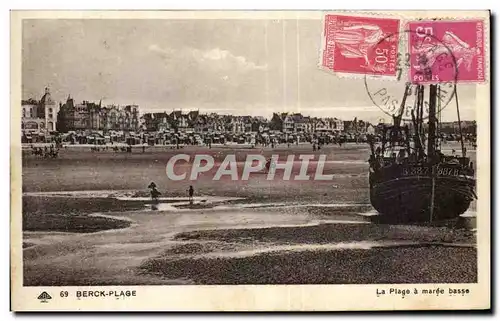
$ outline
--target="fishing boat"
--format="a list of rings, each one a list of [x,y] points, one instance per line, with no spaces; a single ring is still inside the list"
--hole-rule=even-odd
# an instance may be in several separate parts
[[[474,166],[467,154],[463,139],[457,93],[454,92],[460,133],[461,155],[446,155],[441,151],[440,130],[440,114],[441,106],[440,84],[422,85],[407,84],[400,108],[394,117],[392,125],[385,125],[381,127],[382,136],[379,143],[371,135],[368,139],[371,151],[369,172],[370,202],[379,213],[380,219],[391,222],[430,222],[457,218],[469,208],[471,202],[476,198],[475,189],[476,183]],[[415,104],[411,111],[411,119],[402,122],[407,97],[414,92]],[[428,116],[424,118],[424,97],[426,88],[428,88]]]

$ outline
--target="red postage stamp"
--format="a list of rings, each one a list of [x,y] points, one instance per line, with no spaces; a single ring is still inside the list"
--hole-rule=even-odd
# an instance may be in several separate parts
[[[396,76],[396,66],[399,42],[399,32],[400,20],[388,18],[351,16],[343,15],[327,15],[325,16],[324,33],[324,38],[321,61],[322,67],[326,68],[335,72],[356,74],[390,76]]]
[[[482,20],[453,21],[449,20],[438,20],[436,21],[419,21],[409,22],[407,26],[409,36],[410,72],[410,81],[414,83],[459,82],[481,82],[485,80],[484,24]]]

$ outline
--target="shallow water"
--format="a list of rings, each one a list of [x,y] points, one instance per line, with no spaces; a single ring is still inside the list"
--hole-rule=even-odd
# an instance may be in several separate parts
[[[257,202],[238,197],[196,196],[192,205],[185,197],[162,197],[157,204],[151,205],[149,198],[141,196],[136,190],[111,190],[89,191],[83,190],[66,192],[25,192],[24,196],[45,198],[48,203],[60,199],[75,200],[84,198],[103,199],[112,198],[121,201],[142,203],[143,209],[133,210],[89,213],[90,217],[97,216],[128,221],[132,223],[128,228],[109,230],[86,234],[53,232],[24,232],[23,242],[28,246],[24,249],[25,275],[25,284],[38,285],[73,284],[85,280],[93,284],[173,284],[186,281],[166,279],[147,274],[137,274],[137,267],[152,258],[162,255],[165,250],[192,243],[197,240],[179,240],[174,237],[180,233],[211,231],[224,231],[256,229],[295,229],[321,227],[328,223],[333,234],[338,227],[341,231],[348,226],[375,226],[368,217],[378,215],[367,203],[351,202],[314,202]],[[269,253],[286,253],[353,250],[369,250],[382,247],[396,247],[425,244],[426,240],[418,241],[418,233],[429,234],[429,228],[425,227],[397,228],[416,240],[351,240],[347,238],[339,242],[286,244],[267,241],[238,241],[212,240],[213,247],[222,249],[205,253],[181,254],[185,258],[195,259],[206,258],[240,258],[257,256]],[[382,237],[387,236],[386,228],[381,225],[380,232]],[[475,215],[471,209],[466,215]],[[297,233],[309,233],[305,229]]]
[[[248,182],[215,181],[202,175],[196,182],[171,182],[165,174],[166,161],[180,150],[155,149],[143,154],[92,153],[70,149],[62,151],[58,160],[46,160],[23,156],[23,209],[27,218],[36,222],[47,213],[62,220],[69,215],[79,215],[93,221],[93,216],[123,220],[132,224],[128,227],[89,233],[68,233],[52,231],[27,231],[23,232],[24,250],[24,279],[26,285],[173,284],[223,282],[216,277],[230,278],[246,268],[253,274],[269,272],[271,277],[262,281],[274,282],[281,272],[273,272],[276,267],[290,270],[289,282],[303,269],[304,281],[320,282],[340,274],[331,272],[337,264],[349,263],[338,282],[351,281],[403,281],[407,279],[390,279],[394,273],[416,266],[418,275],[430,267],[410,260],[425,257],[453,270],[435,275],[449,275],[456,269],[451,250],[423,250],[406,246],[425,246],[429,242],[441,242],[448,232],[446,228],[419,226],[396,226],[378,225],[371,222],[371,217],[379,214],[370,207],[367,174],[368,147],[348,145],[344,147],[327,146],[320,152],[327,154],[324,173],[333,175],[333,181],[305,181],[300,183],[280,180],[268,181],[264,175],[254,175]],[[238,160],[245,159],[249,151],[184,149],[189,154],[215,152],[218,159],[223,159],[227,153],[236,153]],[[155,258],[168,265],[159,267],[176,272],[169,275],[139,269]],[[277,152],[283,160],[291,151],[297,154],[311,152],[310,145],[298,149],[262,150],[266,158]],[[154,180],[162,193],[158,204],[152,204],[146,186]],[[378,265],[387,278],[367,280],[365,267]],[[475,260],[460,256],[460,265],[473,272]],[[195,186],[194,204],[190,204],[186,196],[190,183]],[[256,258],[266,261],[270,265],[251,265]],[[466,216],[475,215],[474,205]],[[233,260],[248,260],[237,266]],[[248,275],[239,281],[252,280],[252,276]],[[405,248],[399,251],[392,250],[391,246]],[[176,265],[175,260],[184,260],[184,264]],[[469,242],[455,237],[452,241]],[[387,272],[391,264],[396,264],[391,271]],[[398,262],[409,263],[399,266]],[[350,259],[360,257],[358,261]]]

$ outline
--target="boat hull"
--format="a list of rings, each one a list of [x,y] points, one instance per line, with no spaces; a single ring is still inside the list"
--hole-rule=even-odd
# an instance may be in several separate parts
[[[434,179],[434,204],[431,218],[432,186],[433,182],[432,175],[424,175],[394,176],[387,179],[380,179],[380,175],[376,175],[372,173],[370,176],[370,198],[372,206],[381,214],[381,219],[393,222],[425,222],[452,219],[456,218],[462,214],[469,208],[471,201],[475,199],[475,178],[465,175],[457,176],[436,176]]]

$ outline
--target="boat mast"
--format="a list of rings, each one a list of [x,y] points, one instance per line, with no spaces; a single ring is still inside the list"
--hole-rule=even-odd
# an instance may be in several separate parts
[[[402,117],[404,113],[406,102],[409,93],[410,95],[411,91],[411,83],[408,82],[406,85],[403,97],[397,116],[394,117],[394,124],[396,128],[399,128],[401,123]]]
[[[436,109],[437,87],[436,83],[429,86],[429,109],[428,144],[428,160],[431,164],[431,186],[430,213],[429,222],[432,223],[433,219],[434,212],[435,192],[436,170],[435,158],[436,138]]]
[[[419,137],[421,140],[421,145],[423,154],[424,154],[425,146],[425,134],[423,120],[424,100],[424,94],[425,94],[423,85],[419,85],[420,96],[419,105],[420,103],[418,120],[419,122]]]
[[[422,85],[417,85],[416,92],[415,91],[416,97],[415,109],[411,111],[412,120],[414,127],[414,141],[415,147],[417,151],[417,157],[419,160],[423,158],[425,154],[423,143],[421,135],[422,129],[422,120],[423,98],[423,94],[424,94]]]
[[[441,136],[442,132],[442,124],[441,99],[441,88],[442,87],[438,86],[438,95],[437,93],[438,98],[437,103],[438,103],[437,110],[437,133],[439,133],[439,137],[437,139],[437,145],[441,151],[442,147],[442,140]]]
[[[454,91],[455,96],[457,112],[458,121],[458,125],[459,129],[461,146],[462,152],[462,157],[465,157],[466,155],[466,151],[464,145],[463,135],[462,132],[460,114],[458,98],[457,91],[455,88],[455,93]]]
[[[436,107],[437,87],[436,83],[429,86],[429,114],[428,141],[427,152],[428,150],[428,159],[431,160],[434,158],[436,147]]]

